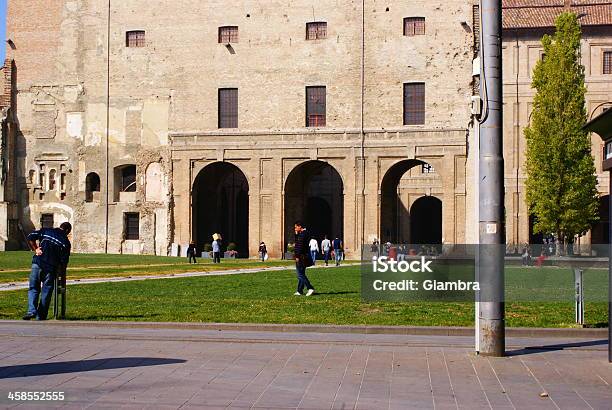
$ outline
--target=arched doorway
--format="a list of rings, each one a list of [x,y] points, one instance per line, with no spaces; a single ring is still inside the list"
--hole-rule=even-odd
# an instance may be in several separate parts
[[[249,188],[247,178],[239,168],[232,164],[224,162],[217,162],[207,166],[201,170],[194,181],[192,195],[192,237],[199,249],[203,249],[204,245],[212,242],[212,234],[218,232],[223,236],[223,250],[232,242],[237,245],[238,257],[248,258],[248,219],[249,205],[248,192]]]
[[[344,215],[344,205],[343,182],[339,174],[330,164],[320,161],[309,161],[296,167],[289,175],[285,183],[285,219],[284,223],[285,229],[285,250],[288,243],[294,242],[293,224],[297,220],[301,220],[311,235],[320,241],[325,234],[332,240],[336,235],[343,239]]]
[[[401,161],[393,165],[384,176],[381,185],[380,224],[381,242],[412,244],[442,244],[442,204],[440,200],[429,195],[433,188],[441,187],[440,177],[432,166],[424,161],[411,159]],[[429,205],[434,207],[428,210]]]
[[[442,244],[442,203],[438,198],[430,196],[425,196],[416,200],[412,205],[410,209],[410,214],[411,222],[410,226],[411,238],[410,243],[415,244]]]

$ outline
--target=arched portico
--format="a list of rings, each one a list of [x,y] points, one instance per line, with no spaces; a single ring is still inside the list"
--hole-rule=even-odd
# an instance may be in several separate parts
[[[236,166],[227,162],[215,162],[203,168],[194,179],[192,190],[192,238],[196,243],[199,249],[203,249],[204,245],[212,242],[212,233],[218,233],[222,235],[224,248],[230,243],[236,243],[239,257],[249,257],[249,245],[248,241],[249,231],[249,188],[248,181],[244,173]]]
[[[301,220],[309,231],[311,236],[320,241],[326,235],[331,239],[337,235],[344,240],[344,184],[338,171],[329,163],[317,160],[311,160],[296,166],[289,174],[285,181],[284,198],[284,246],[294,241],[293,223],[297,220]]]

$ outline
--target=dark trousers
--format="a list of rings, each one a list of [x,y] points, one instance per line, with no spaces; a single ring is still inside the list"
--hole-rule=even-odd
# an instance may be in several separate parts
[[[196,256],[195,254],[190,254],[189,256],[188,254],[188,259],[189,263],[191,263],[192,259],[194,264],[197,263]]]
[[[220,263],[220,252],[213,252],[213,263]]]
[[[328,263],[328,262],[330,258],[330,250],[326,250],[328,251],[324,251],[324,258],[325,264],[327,267]]]
[[[297,290],[299,293],[303,293],[304,287],[306,287],[306,289],[314,289],[314,288],[310,282],[306,275],[306,269],[305,265],[297,261],[296,265],[296,269],[297,277],[298,281]]]
[[[36,264],[32,264],[31,272],[29,280],[28,303],[28,315],[36,315],[37,320],[46,320],[54,288],[55,276],[56,276],[55,271],[46,271],[44,270]],[[39,295],[40,297],[40,304],[39,301]]]

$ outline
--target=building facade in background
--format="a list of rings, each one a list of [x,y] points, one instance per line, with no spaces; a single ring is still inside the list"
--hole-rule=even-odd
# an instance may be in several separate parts
[[[223,235],[224,243],[236,242],[240,256],[256,256],[259,243],[265,241],[271,256],[281,256],[292,239],[293,221],[301,219],[315,236],[343,237],[348,256],[356,256],[362,242],[445,243],[473,243],[477,240],[476,145],[473,96],[478,90],[473,63],[478,45],[478,2],[453,0],[441,3],[389,1],[322,1],[265,2],[242,1],[228,8],[225,2],[110,1],[92,0],[27,0],[9,3],[8,24],[10,80],[3,131],[3,172],[0,201],[0,242],[16,248],[24,231],[69,220],[73,223],[75,251],[167,254],[172,244],[185,244],[194,239],[201,249],[216,231]],[[529,217],[525,208],[521,152],[525,151],[523,133],[533,96],[529,77],[542,32],[550,32],[558,7],[539,7],[540,2],[506,1],[504,16],[504,73],[507,218],[508,243],[523,243],[529,240]],[[596,24],[585,26],[585,46],[596,60],[612,42],[610,15],[598,13],[607,2],[590,2],[582,24],[596,14]],[[610,76],[588,71],[590,111],[599,100],[610,100]],[[552,19],[537,21],[543,9]],[[590,61],[588,69],[605,63]],[[594,154],[600,150],[594,138]]]
[[[535,92],[531,87],[532,73],[536,63],[544,57],[541,39],[544,34],[553,34],[556,17],[563,12],[571,11],[577,14],[582,27],[582,63],[585,67],[586,107],[590,119],[612,106],[612,1],[592,0],[504,0],[502,60],[503,64],[504,116],[504,145],[506,200],[506,235],[508,244],[542,243],[542,235],[533,234],[533,222],[529,215],[525,200],[525,160],[526,142],[523,131],[529,123]],[[602,171],[601,167],[603,146],[600,138],[594,134],[591,139],[598,179],[598,188],[601,194],[600,221],[586,236],[579,239],[579,244],[608,243],[608,210],[609,204],[608,173]]]

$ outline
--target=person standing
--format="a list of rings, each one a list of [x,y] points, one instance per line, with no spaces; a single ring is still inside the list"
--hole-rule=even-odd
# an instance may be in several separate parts
[[[71,247],[71,244],[68,238],[72,228],[70,222],[64,222],[57,228],[44,228],[33,232],[28,235],[27,240],[28,245],[34,253],[29,281],[28,300],[28,310],[23,319],[28,320],[35,318],[38,320],[46,320],[57,273],[68,265]]]
[[[220,263],[220,252],[221,248],[219,239],[214,239],[212,243],[213,259],[213,263]]]
[[[328,262],[330,257],[331,247],[331,242],[328,238],[326,234],[321,244],[321,249],[323,253],[324,256],[325,266],[328,266]]]
[[[294,258],[296,265],[296,270],[298,282],[297,291],[294,295],[299,296],[303,295],[304,286],[307,290],[306,296],[311,296],[315,291],[312,285],[306,275],[306,268],[311,265],[307,247],[307,234],[306,230],[302,225],[301,221],[296,221],[294,224],[295,239]]]
[[[267,249],[265,243],[262,241],[259,246],[259,253],[261,261],[264,262],[267,258]]]
[[[310,239],[309,244],[310,254],[312,261],[313,267],[316,263],[317,256],[319,252],[319,247],[318,242],[314,237]]]
[[[332,243],[333,248],[335,256],[336,266],[339,266],[341,261],[343,260],[343,243],[341,239],[337,236],[336,236]]]
[[[189,263],[191,264],[192,259],[193,261],[194,265],[195,264],[197,263],[196,256],[196,251],[197,253],[196,247],[194,241],[191,241],[187,249],[187,255]]]

